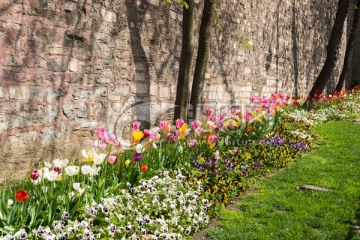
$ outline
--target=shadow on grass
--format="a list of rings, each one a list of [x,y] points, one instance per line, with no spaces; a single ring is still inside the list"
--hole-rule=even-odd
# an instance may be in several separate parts
[[[360,203],[359,201],[358,206],[355,212],[355,220],[352,222],[351,223],[347,237],[344,239],[349,240],[355,239],[354,238],[356,235],[357,237],[356,239],[360,238]]]

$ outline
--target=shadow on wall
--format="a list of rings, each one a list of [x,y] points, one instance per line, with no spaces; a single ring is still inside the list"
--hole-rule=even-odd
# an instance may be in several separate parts
[[[150,64],[142,43],[141,31],[144,25],[145,16],[149,8],[149,4],[147,0],[141,0],[140,4],[136,4],[131,0],[127,0],[125,3],[127,15],[127,19],[130,33],[130,41],[131,49],[134,61],[135,69],[134,83],[133,84],[134,88],[135,102],[139,107],[133,108],[134,112],[135,118],[141,122],[143,128],[149,128],[150,126],[150,74],[149,70]]]
[[[67,141],[73,144],[75,140],[71,132],[76,135],[79,133],[75,122],[89,119],[89,112],[87,108],[91,108],[91,102],[76,100],[86,98],[83,93],[91,90],[82,88],[84,84],[84,72],[81,64],[92,57],[93,47],[90,43],[93,39],[84,37],[81,33],[83,21],[87,13],[86,7],[88,4],[86,0],[76,3],[68,2],[62,6],[62,2],[54,3],[45,0],[39,1],[31,0],[27,6],[24,1],[17,1],[18,4],[13,4],[8,14],[12,15],[12,20],[4,23],[4,33],[2,45],[2,80],[1,85],[8,89],[6,100],[3,104],[7,107],[1,109],[5,117],[1,146],[1,160],[18,165],[9,167],[10,172],[12,167],[19,169],[28,169],[28,165],[39,160],[49,160],[60,154],[64,157],[65,153],[78,156],[78,153],[68,152],[65,146],[59,150],[59,147]],[[62,11],[55,14],[55,9],[62,9]],[[93,32],[89,31],[88,36],[94,36]],[[84,134],[80,133],[80,137],[84,137]],[[85,87],[93,85],[91,83]],[[12,158],[17,160],[12,162]]]

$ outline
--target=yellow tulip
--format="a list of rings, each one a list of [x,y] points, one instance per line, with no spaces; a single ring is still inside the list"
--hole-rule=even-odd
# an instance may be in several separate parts
[[[187,125],[186,123],[182,125],[179,129],[180,132],[183,133],[188,129],[188,123]]]
[[[142,131],[134,131],[133,136],[133,140],[136,142],[138,142],[143,138],[144,134]]]

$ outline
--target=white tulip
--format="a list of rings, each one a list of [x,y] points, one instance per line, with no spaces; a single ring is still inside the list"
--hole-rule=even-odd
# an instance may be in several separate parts
[[[74,184],[73,182],[73,187],[76,191],[77,190],[80,188],[80,183],[76,182]]]
[[[56,181],[58,177],[58,173],[55,171],[52,170],[48,172],[45,178],[49,181],[52,182]]]
[[[41,181],[42,179],[43,178],[39,176],[36,180],[30,179],[33,184],[36,185],[38,185]]]
[[[67,166],[69,162],[69,160],[67,159],[56,159],[54,160],[53,161],[53,166],[56,167],[63,168]]]
[[[142,153],[146,150],[145,149],[143,145],[139,143],[139,144],[136,145],[136,152],[138,153]]]
[[[79,172],[79,167],[77,166],[68,166],[66,167],[65,168],[65,172],[67,176],[73,176],[78,174]]]
[[[105,159],[107,155],[107,154],[102,153],[98,154],[96,153],[94,154],[94,158],[93,160],[95,165],[99,165],[102,164],[102,163]]]
[[[12,206],[13,204],[13,200],[12,199],[8,199],[7,204],[9,205],[7,206]]]
[[[48,187],[46,186],[42,186],[41,188],[44,193],[47,193],[48,191]]]
[[[81,172],[85,175],[87,175],[92,176],[97,175],[101,168],[99,166],[97,169],[96,165],[91,166],[87,165],[83,165],[81,168]]]
[[[52,164],[49,162],[44,162],[45,167],[48,168],[52,168]]]

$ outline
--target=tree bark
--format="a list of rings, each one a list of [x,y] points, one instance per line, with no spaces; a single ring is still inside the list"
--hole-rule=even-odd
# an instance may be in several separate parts
[[[194,0],[184,0],[188,4],[188,8],[183,7],[183,14],[182,37],[182,47],[180,61],[178,80],[177,85],[175,105],[174,116],[174,120],[179,119],[183,119],[187,121],[189,102],[190,94],[190,90],[192,63],[194,48],[193,36],[194,24]]]
[[[202,94],[204,83],[205,74],[209,56],[210,46],[210,36],[212,24],[212,20],[213,12],[212,8],[213,2],[212,0],[205,0],[203,10],[200,28],[198,50],[197,57],[192,87],[190,102],[193,108],[193,118],[197,119],[201,112],[201,106],[200,106]]]
[[[339,80],[335,90],[337,91],[341,91],[343,89],[345,81],[347,77],[349,69],[349,65],[351,57],[354,47],[354,42],[355,34],[358,28],[360,17],[360,13],[359,9],[360,5],[360,0],[357,0],[356,3],[351,31],[349,35],[349,39],[347,44],[345,53],[344,62],[341,74],[339,78]]]
[[[338,0],[338,7],[337,11],[334,25],[332,29],[331,35],[326,49],[327,51],[327,56],[323,67],[312,88],[309,94],[310,97],[305,104],[309,103],[310,100],[314,98],[315,94],[319,94],[323,92],[334,70],[338,57],[338,53],[341,42],[341,39],[344,27],[345,17],[346,19],[348,9],[350,4],[350,0]]]

